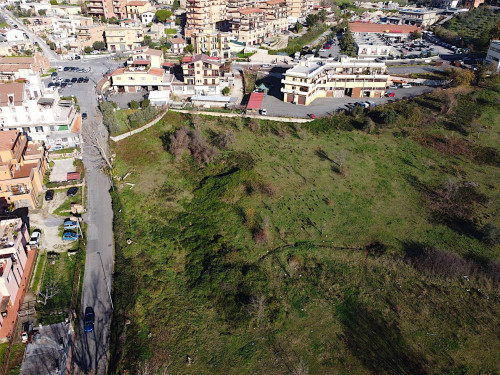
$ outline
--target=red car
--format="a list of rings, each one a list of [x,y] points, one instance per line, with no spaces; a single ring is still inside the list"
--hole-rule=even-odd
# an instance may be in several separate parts
[[[313,114],[308,114],[308,116],[312,119],[316,119],[316,116]]]
[[[385,96],[390,97],[395,97],[395,93],[391,92],[385,94],[387,95]]]

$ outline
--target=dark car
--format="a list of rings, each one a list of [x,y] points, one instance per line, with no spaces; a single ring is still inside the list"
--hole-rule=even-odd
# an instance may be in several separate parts
[[[69,83],[71,80],[68,78],[67,77],[64,81],[65,83]]]
[[[78,191],[78,187],[72,187],[68,189],[67,194],[68,197],[72,197],[75,196]]]
[[[56,77],[58,75],[57,72],[53,72],[51,75],[51,77]]]
[[[64,67],[63,71],[64,69],[64,71],[68,71],[71,69],[68,67]]]
[[[89,82],[89,78],[85,77],[83,81],[84,83],[88,83]]]
[[[62,89],[63,88],[67,86],[67,84],[68,83],[64,82],[62,83],[61,84]]]
[[[55,84],[52,82],[51,81],[48,85],[48,87],[53,87]]]
[[[74,76],[71,80],[72,84],[73,83],[77,82],[77,78],[75,77]]]
[[[87,117],[87,113],[82,113],[82,118],[83,120],[87,119],[88,115]]]
[[[88,333],[93,332],[94,328],[94,324],[95,316],[93,308],[89,306],[85,309],[84,320],[83,318],[84,326],[84,331]]]
[[[81,56],[77,55],[76,57],[75,55],[75,60],[81,59]]]
[[[50,201],[53,200],[54,194],[54,190],[47,190],[45,195],[45,199],[46,201]]]
[[[77,81],[78,83],[82,83],[83,81],[83,77],[79,77]]]

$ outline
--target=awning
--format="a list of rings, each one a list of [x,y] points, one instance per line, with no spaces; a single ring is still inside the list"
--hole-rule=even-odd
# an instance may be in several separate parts
[[[149,60],[136,60],[131,64],[134,65],[150,65],[151,63],[151,61]]]
[[[58,131],[60,131],[69,130],[69,129],[68,125],[63,125],[58,127]]]

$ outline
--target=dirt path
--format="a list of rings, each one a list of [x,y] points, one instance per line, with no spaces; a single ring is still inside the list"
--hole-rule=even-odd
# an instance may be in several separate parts
[[[30,212],[30,226],[41,229],[42,235],[39,247],[42,250],[48,251],[63,252],[71,248],[72,242],[63,241],[59,233],[59,226],[63,224],[64,218],[53,213],[66,199],[66,191],[59,191],[55,190],[54,199],[51,201],[43,201],[43,207],[35,209]]]

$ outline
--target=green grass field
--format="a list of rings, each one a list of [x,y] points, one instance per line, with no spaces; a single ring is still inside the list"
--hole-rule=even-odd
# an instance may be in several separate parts
[[[114,288],[115,313],[112,325],[112,371],[138,373],[147,366],[185,374],[460,374],[497,373],[500,366],[499,325],[499,237],[490,242],[483,233],[487,223],[498,231],[500,164],[500,109],[498,105],[499,81],[480,88],[440,91],[414,100],[391,104],[354,117],[338,115],[304,124],[194,116],[168,112],[162,122],[116,145],[116,174],[135,186],[117,182],[118,190],[113,193],[116,257]],[[198,123],[209,142],[222,133],[232,132],[234,140],[229,148],[221,148],[209,164],[199,164],[186,151],[176,160],[168,151],[174,129]]]

